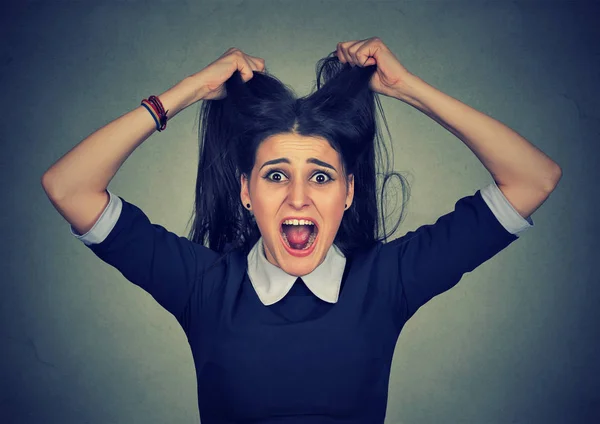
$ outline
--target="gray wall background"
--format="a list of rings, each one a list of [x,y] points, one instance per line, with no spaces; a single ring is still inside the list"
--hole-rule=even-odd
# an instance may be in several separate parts
[[[599,313],[598,241],[599,107],[600,34],[594,23],[599,9],[591,3],[544,1],[303,1],[171,1],[19,2],[2,11],[0,55],[1,103],[2,235],[0,302],[0,421],[8,423],[191,423],[198,422],[194,365],[184,333],[171,315],[70,235],[68,224],[50,204],[39,182],[43,172],[71,148],[100,127],[138,106],[142,98],[163,92],[183,78],[202,69],[232,46],[265,59],[268,70],[304,96],[315,82],[315,62],[336,48],[338,42],[379,36],[409,70],[437,88],[515,129],[561,165],[564,174],[558,188],[533,216],[534,224],[518,241],[462,279],[458,286],[428,303],[407,324],[399,338],[393,362],[386,423],[591,423],[600,416]],[[463,143],[427,116],[400,101],[380,96],[395,146],[395,169],[408,175],[413,188],[406,218],[396,237],[427,223],[452,210],[455,202],[492,182],[491,175]],[[189,231],[198,153],[198,103],[180,113],[163,133],[154,133],[124,164],[108,188],[142,208],[152,220],[183,236]]]

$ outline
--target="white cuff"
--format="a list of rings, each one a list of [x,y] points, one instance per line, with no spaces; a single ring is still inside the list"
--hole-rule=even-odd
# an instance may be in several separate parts
[[[105,209],[92,228],[85,234],[81,235],[70,225],[71,234],[88,246],[92,244],[97,244],[105,240],[108,235],[114,227],[121,213],[122,207],[122,202],[120,198],[107,190],[109,194],[110,198],[109,202]]]
[[[494,181],[482,189],[481,190],[481,194],[487,205],[507,231],[517,236],[521,233],[533,227],[534,223],[531,217],[525,218],[520,215],[520,214],[507,199]]]

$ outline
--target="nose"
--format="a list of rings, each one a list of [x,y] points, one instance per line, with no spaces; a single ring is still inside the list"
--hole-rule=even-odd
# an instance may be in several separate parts
[[[309,206],[308,188],[305,183],[305,182],[300,179],[295,179],[295,181],[292,181],[290,185],[289,184],[290,190],[288,196],[288,203],[294,208],[300,210],[305,206]]]

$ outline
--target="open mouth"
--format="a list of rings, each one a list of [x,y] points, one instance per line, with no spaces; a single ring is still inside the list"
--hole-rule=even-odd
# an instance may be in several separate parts
[[[280,230],[281,236],[284,244],[291,250],[300,252],[304,251],[308,252],[314,245],[318,234],[318,227],[315,225],[294,225],[282,224]]]

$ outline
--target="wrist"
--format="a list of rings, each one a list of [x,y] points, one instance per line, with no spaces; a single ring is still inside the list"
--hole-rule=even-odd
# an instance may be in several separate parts
[[[175,115],[198,100],[197,93],[194,89],[194,87],[189,80],[186,78],[163,93],[158,96],[163,105],[165,111],[166,111],[168,119],[172,119]]]
[[[397,87],[395,91],[394,97],[421,110],[424,106],[420,100],[420,95],[428,84],[425,81],[413,74],[410,74],[402,80],[402,84]]]

